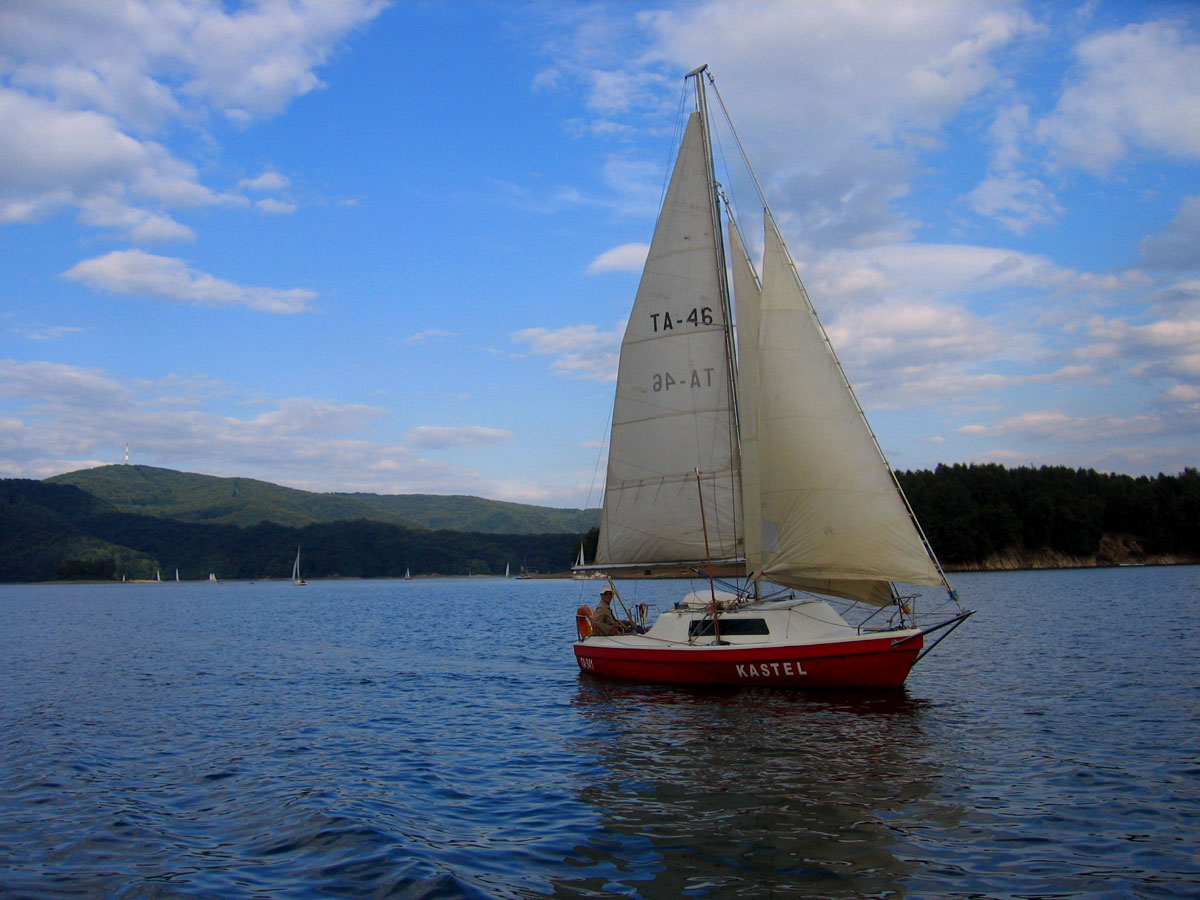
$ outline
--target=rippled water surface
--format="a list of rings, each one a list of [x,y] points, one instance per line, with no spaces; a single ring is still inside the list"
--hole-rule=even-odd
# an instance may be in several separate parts
[[[151,585],[0,586],[0,897],[644,897],[1194,897],[1200,894],[1200,647],[1193,616],[1200,597],[1200,568],[961,575],[955,585],[978,614],[917,667],[903,691],[806,693],[758,688],[706,690],[602,682],[578,673],[571,651],[574,608],[597,590],[571,582],[480,580]],[[627,597],[666,605],[687,586],[660,582],[627,586]]]

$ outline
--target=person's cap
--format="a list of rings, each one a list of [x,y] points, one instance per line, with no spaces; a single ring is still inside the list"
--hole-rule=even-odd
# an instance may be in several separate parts
[[[614,592],[610,589],[605,589],[601,591],[601,596],[611,596]]]

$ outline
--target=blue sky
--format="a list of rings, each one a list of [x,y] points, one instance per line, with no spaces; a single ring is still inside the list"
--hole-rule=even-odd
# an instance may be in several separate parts
[[[458,493],[557,506],[598,505],[617,350],[672,152],[684,72],[709,63],[812,296],[891,463],[902,470],[960,461],[1083,467],[1133,474],[1175,473],[1200,461],[1200,7],[1190,3],[829,2],[825,3],[206,2],[6,0],[0,21],[0,477],[41,477],[123,459],[194,472],[252,477],[311,490]]]

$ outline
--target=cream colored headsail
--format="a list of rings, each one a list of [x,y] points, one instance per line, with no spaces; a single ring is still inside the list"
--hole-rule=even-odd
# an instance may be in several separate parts
[[[655,231],[622,345],[613,418],[597,566],[704,561],[706,554],[696,473],[700,473],[711,557],[718,560],[741,556],[738,522],[740,480],[736,468],[737,453],[719,276],[718,254],[712,214],[712,186],[699,113],[691,114]]]
[[[928,553],[890,471],[856,403],[769,213],[765,224],[765,245],[757,355],[757,446],[762,485],[762,568],[769,580],[787,586],[824,591],[879,603],[889,602],[891,581],[936,585],[944,580]]]

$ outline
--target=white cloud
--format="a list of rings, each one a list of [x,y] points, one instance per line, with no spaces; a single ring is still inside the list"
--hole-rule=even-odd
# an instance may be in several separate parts
[[[263,213],[277,215],[288,215],[294,213],[298,208],[296,204],[291,202],[281,200],[274,198],[263,198],[255,202],[255,207]]]
[[[66,207],[77,206],[84,225],[119,230],[136,242],[193,239],[191,229],[174,221],[164,209],[246,203],[244,198],[205,187],[198,169],[149,137],[177,124],[192,131],[203,128],[213,110],[241,123],[279,113],[291,99],[321,86],[315,73],[349,32],[375,17],[385,6],[383,0],[344,0],[335,4],[265,2],[227,11],[222,4],[202,2],[160,3],[155,0],[83,4],[70,0],[10,0],[0,6],[0,180],[0,223],[38,221]],[[269,171],[245,184],[251,190],[279,189],[282,177]],[[286,206],[266,204],[264,212],[289,212]]]
[[[1138,377],[1153,378],[1166,376],[1184,381],[1200,383],[1200,308],[1190,309],[1184,308],[1154,321],[1135,325],[1120,319],[1093,319],[1088,326],[1088,335],[1109,351],[1110,355],[1135,363],[1130,373]]]
[[[307,398],[286,398],[279,401],[276,408],[262,413],[244,424],[249,428],[269,429],[275,433],[302,436],[306,434],[336,434],[360,430],[368,423],[385,414],[383,409],[362,404],[334,404]]]
[[[290,180],[282,174],[272,170],[267,170],[255,178],[243,179],[238,182],[239,186],[245,189],[255,191],[275,191],[280,190],[290,185]]]
[[[941,139],[944,128],[973,100],[996,86],[1001,78],[994,59],[1035,27],[1031,16],[1013,4],[976,0],[971,2],[797,3],[790,0],[760,0],[754,3],[704,2],[619,18],[578,11],[573,40],[561,45],[539,84],[557,89],[580,84],[598,119],[657,129],[672,110],[681,86],[680,76],[700,62],[709,62],[745,145],[755,147],[754,164],[778,213],[790,214],[812,246],[884,244],[907,236],[915,227],[894,208],[920,170],[917,158]],[[661,188],[661,162],[647,179],[635,168],[614,168],[609,181],[625,199],[657,197]]]
[[[63,326],[32,325],[28,326],[14,326],[13,331],[31,340],[40,341],[49,341],[58,340],[71,334],[82,333],[84,328],[76,326]]]
[[[328,60],[337,44],[352,30],[375,17],[387,5],[381,0],[343,0],[337,3],[271,3],[239,9],[229,15],[223,9],[207,7],[192,21],[186,55],[191,77],[184,89],[185,93],[203,96],[234,120],[247,120],[277,114],[290,100],[323,86],[314,71]]]
[[[1139,245],[1141,263],[1148,267],[1179,271],[1200,271],[1200,196],[1192,196],[1184,199],[1176,216],[1167,226],[1162,233],[1145,238]]]
[[[1074,79],[1063,92],[1054,111],[1037,126],[1037,135],[1049,145],[1059,165],[1073,165],[1099,172],[1106,171],[1136,149],[1144,149],[1183,159],[1200,160],[1200,46],[1177,21],[1159,21],[1130,25],[1119,30],[1087,38],[1075,49],[1079,67]]]
[[[650,245],[639,243],[627,243],[611,249],[603,253],[590,263],[587,270],[589,274],[594,274],[612,271],[637,272],[641,270],[644,265]]]
[[[456,337],[457,333],[441,329],[435,328],[415,333],[404,339],[402,343],[409,344],[419,344],[436,342],[448,338]]]
[[[274,402],[242,397],[235,386],[202,376],[169,375],[159,379],[119,381],[112,373],[49,362],[0,360],[0,395],[7,403],[0,415],[0,477],[43,477],[95,465],[121,462],[125,443],[130,443],[132,461],[209,474],[250,477],[306,489],[385,492],[474,492],[487,496],[493,487],[475,473],[424,458],[412,446],[365,439],[364,432],[384,415],[384,409],[358,404],[338,404],[311,398],[289,398]],[[248,415],[231,415],[224,410],[232,400],[256,409]]]
[[[452,427],[432,426],[417,426],[408,432],[408,443],[414,447],[443,449],[452,447],[478,449],[512,441],[514,435],[511,431],[481,426],[456,426]]]
[[[1127,438],[1131,434],[1149,435],[1161,432],[1163,428],[1162,420],[1155,416],[1143,415],[1124,417],[1112,414],[1084,417],[1073,416],[1057,410],[1045,410],[1024,413],[991,426],[967,425],[958,429],[960,433],[972,436],[1003,437],[1017,434],[1040,441],[1075,443],[1095,443]]]
[[[1022,235],[1035,227],[1054,223],[1060,218],[1064,211],[1051,190],[1041,180],[1016,172],[1002,172],[991,175],[977,186],[967,197],[977,214],[994,218],[1014,233]]]
[[[607,382],[615,381],[620,342],[624,329],[623,325],[610,332],[599,331],[595,325],[582,325],[553,330],[542,328],[525,329],[511,334],[510,339],[515,343],[528,343],[531,353],[555,357],[550,370],[568,377]]]
[[[10,359],[0,360],[0,394],[8,396],[82,410],[110,408],[128,401],[130,390],[101,371],[45,361],[26,362]]]
[[[306,311],[309,302],[317,296],[314,292],[302,289],[279,289],[241,286],[189,268],[182,260],[148,254],[138,249],[114,252],[78,263],[62,275],[66,278],[109,293],[132,294],[201,306],[241,306],[264,312],[291,314]]]

